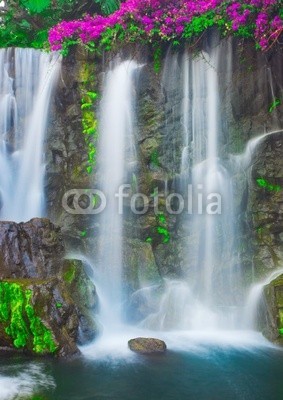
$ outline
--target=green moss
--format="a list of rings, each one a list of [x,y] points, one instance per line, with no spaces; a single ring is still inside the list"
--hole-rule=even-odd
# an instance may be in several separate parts
[[[158,74],[160,72],[162,64],[162,51],[160,47],[157,47],[154,51],[153,55],[154,65],[154,72]]]
[[[13,343],[16,348],[25,348],[29,345],[33,345],[33,351],[39,354],[52,353],[56,351],[57,349],[52,336],[52,332],[45,327],[41,320],[36,314],[31,302],[32,296],[32,290],[24,290],[18,283],[0,282],[0,323],[4,324],[6,334],[13,338]]]
[[[153,166],[158,167],[160,166],[158,151],[156,150],[155,150],[151,153],[150,157],[150,161]]]
[[[75,277],[76,271],[76,269],[75,265],[72,264],[69,268],[64,274],[63,277],[65,281],[66,282],[68,283],[72,283]]]
[[[266,180],[263,178],[257,178],[256,181],[259,187],[263,188],[269,191],[272,191],[279,192],[283,189],[278,185],[274,185],[270,183]]]
[[[87,162],[86,171],[90,175],[93,171],[94,167],[96,164],[96,144],[98,136],[97,125],[97,120],[94,109],[95,102],[98,98],[98,94],[94,91],[89,90],[90,84],[94,85],[93,71],[91,71],[91,67],[86,62],[83,66],[80,72],[81,88],[82,97],[81,101],[82,119],[82,131],[85,137],[85,142],[87,146],[88,158]]]
[[[154,246],[158,244],[163,243],[165,244],[169,242],[171,238],[168,228],[168,224],[166,216],[163,212],[159,212],[155,217],[155,222],[154,220],[151,222],[153,225],[150,231],[150,236],[146,237],[145,240],[146,242],[154,245]],[[152,197],[155,194],[151,194]]]
[[[283,309],[280,308],[279,311],[279,325],[280,329],[283,329]]]
[[[86,237],[87,236],[87,232],[88,231],[84,230],[80,232],[80,236],[82,237]]]
[[[164,213],[161,212],[156,216],[158,225],[156,229],[157,229],[158,234],[161,235],[163,244],[164,243],[168,243],[170,240],[170,234],[167,228],[167,222],[166,217]]]
[[[279,99],[274,99],[274,100],[270,106],[269,109],[269,113],[272,113],[275,109],[281,105],[281,100]]]

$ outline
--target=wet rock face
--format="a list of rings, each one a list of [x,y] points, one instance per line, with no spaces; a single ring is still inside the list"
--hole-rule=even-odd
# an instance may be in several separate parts
[[[156,354],[165,353],[167,347],[166,346],[165,342],[159,339],[153,338],[144,338],[140,337],[138,338],[132,339],[128,341],[128,345],[131,351],[141,354]]]
[[[86,343],[93,339],[98,332],[98,327],[93,317],[97,310],[98,302],[96,291],[94,286],[84,271],[84,267],[81,261],[64,259],[65,250],[60,229],[52,224],[49,220],[36,218],[26,223],[0,222],[0,349],[19,351],[24,353],[41,355],[54,354],[63,357],[79,353],[77,345]]]
[[[266,338],[279,345],[283,345],[283,275],[280,276],[264,287],[264,291],[259,307],[258,311],[259,315],[259,324],[263,334]]]
[[[283,132],[271,136],[267,136],[258,146],[255,152],[250,169],[250,173],[247,209],[248,222],[252,232],[252,240],[254,257],[253,258],[256,274],[260,277],[270,273],[270,270],[280,267],[283,261]]]
[[[64,255],[65,251],[62,240],[62,236],[59,228],[55,227],[48,219],[44,219],[36,218],[26,223],[0,222],[0,279],[7,278],[43,278],[55,276],[60,267],[60,263]]]

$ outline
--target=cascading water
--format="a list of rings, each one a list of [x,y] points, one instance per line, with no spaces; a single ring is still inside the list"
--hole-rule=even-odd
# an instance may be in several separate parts
[[[200,62],[203,64],[201,70],[204,75],[199,81],[205,82],[205,91],[201,87],[201,91],[196,87],[194,92],[196,98],[205,94],[203,109],[204,115],[199,116],[198,108],[194,108],[195,120],[204,121],[203,138],[197,128],[193,128],[194,133],[192,146],[196,149],[193,164],[193,187],[203,188],[204,199],[209,199],[208,203],[215,205],[210,209],[203,210],[203,215],[195,214],[194,219],[198,240],[198,261],[196,265],[196,276],[200,290],[202,302],[211,310],[215,309],[219,317],[214,327],[219,327],[223,322],[223,315],[221,311],[224,305],[229,307],[234,303],[232,287],[233,283],[231,259],[233,252],[233,195],[231,179],[218,154],[219,143],[218,143],[221,132],[219,117],[219,92],[218,73],[219,47],[212,51],[211,56],[205,54]],[[204,149],[202,143],[206,143],[205,158],[200,162],[200,149]],[[226,328],[232,328],[230,315],[226,322]],[[229,313],[226,309],[224,314],[228,317]]]
[[[233,254],[233,222],[234,218],[232,182],[229,174],[219,157],[218,150],[218,141],[221,133],[219,117],[219,104],[218,61],[221,50],[217,47],[208,54],[204,52],[194,59],[189,53],[185,52],[182,63],[183,91],[183,113],[182,117],[183,135],[183,149],[181,163],[182,187],[185,188],[188,182],[192,183],[193,193],[193,218],[187,222],[193,226],[192,230],[196,239],[195,258],[196,262],[192,271],[188,271],[185,280],[179,281],[169,280],[165,282],[164,291],[157,309],[144,320],[141,325],[148,328],[161,329],[215,329],[219,328],[230,329],[236,327],[235,302],[233,291],[233,278],[237,279],[238,271],[233,271],[231,259]],[[171,81],[169,74],[163,79],[167,82]],[[170,69],[165,67],[165,76]],[[208,201],[208,209],[205,204],[206,198]],[[201,191],[201,200],[197,197]]]
[[[107,200],[107,206],[101,216],[99,238],[99,269],[98,286],[101,290],[101,321],[105,328],[119,325],[121,321],[122,283],[122,246],[123,220],[116,195],[119,191],[119,187],[123,184],[127,173],[126,154],[131,157],[134,148],[133,131],[134,105],[135,101],[133,81],[134,73],[139,68],[135,60],[121,62],[117,60],[106,75],[101,105],[100,144],[100,172],[101,180],[100,187]]]
[[[0,159],[1,177],[0,181],[1,201],[1,210],[0,215],[2,220],[26,221],[34,217],[41,217],[44,211],[43,196],[44,165],[43,152],[43,145],[47,122],[50,98],[60,70],[60,57],[55,53],[48,54],[31,49],[17,49],[0,50],[0,71],[1,75],[0,84],[0,136],[1,140],[0,149]]]
[[[268,285],[271,282],[283,273],[283,269],[282,268],[272,272],[264,281],[253,285],[249,293],[246,304],[246,308],[244,316],[244,322],[246,327],[256,330],[257,328],[257,309],[261,297],[263,292],[264,286]]]
[[[179,167],[181,188],[185,190],[188,183],[193,185],[192,205],[193,213],[181,222],[187,225],[187,258],[193,260],[186,270],[182,279],[163,279],[163,284],[141,287],[131,297],[131,304],[142,305],[143,320],[135,326],[124,325],[122,315],[123,294],[122,281],[123,259],[123,218],[119,211],[117,195],[120,185],[126,182],[131,162],[136,160],[134,137],[135,119],[135,98],[134,75],[140,68],[135,61],[114,61],[105,77],[101,107],[99,161],[100,188],[107,198],[107,206],[100,217],[100,227],[94,273],[94,278],[100,300],[100,320],[104,328],[102,336],[92,345],[85,347],[84,353],[98,358],[116,354],[128,354],[126,346],[127,340],[138,335],[153,335],[151,330],[159,330],[158,336],[175,343],[174,335],[184,332],[193,341],[202,341],[206,332],[217,341],[249,342],[254,340],[254,335],[239,333],[240,329],[252,328],[250,324],[242,323],[245,306],[241,289],[242,275],[234,229],[235,219],[232,178],[240,156],[229,156],[224,150],[222,133],[223,117],[221,113],[220,87],[231,81],[232,58],[229,54],[230,65],[225,70],[227,82],[219,82],[221,52],[227,51],[219,45],[195,57],[186,51],[181,62],[176,54],[167,53],[162,78],[166,119],[162,133],[163,143],[162,159],[169,171],[173,165],[174,173]],[[266,134],[247,143],[247,151],[242,155],[241,163],[251,158],[254,149]],[[182,142],[177,134],[171,139],[172,126],[180,128],[183,133]],[[180,159],[180,141],[184,147]],[[232,52],[231,42],[227,49]],[[182,97],[180,105],[180,92]]]

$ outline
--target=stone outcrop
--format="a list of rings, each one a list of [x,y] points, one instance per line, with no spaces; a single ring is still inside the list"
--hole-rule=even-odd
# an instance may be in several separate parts
[[[252,246],[252,259],[257,279],[267,276],[273,270],[283,265],[283,132],[280,132],[263,138],[256,148],[254,154],[248,173],[249,177],[248,181],[247,208],[247,221],[250,231],[250,243]]]
[[[83,344],[93,339],[97,333],[98,329],[93,316],[97,310],[98,302],[95,288],[85,272],[81,261],[64,259],[65,251],[60,229],[54,226],[49,220],[36,218],[26,223],[0,222],[0,253],[1,257],[0,268],[0,349],[42,355],[53,354],[61,356],[67,356],[80,353],[76,344]]]
[[[153,338],[144,338],[140,337],[138,338],[132,339],[128,341],[128,345],[131,351],[141,354],[156,354],[165,353],[167,347],[166,346],[165,342],[159,339]]]
[[[260,302],[258,312],[259,310],[259,322],[260,328],[264,336],[271,341],[282,346],[283,344],[283,275],[281,275],[275,279],[269,284],[264,287],[263,295]]]

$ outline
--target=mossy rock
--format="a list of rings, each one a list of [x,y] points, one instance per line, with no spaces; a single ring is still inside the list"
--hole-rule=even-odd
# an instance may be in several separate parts
[[[47,282],[38,284],[30,281],[24,282],[22,281],[11,280],[0,282],[0,344],[10,347],[41,355],[56,353],[59,349],[59,344],[51,328],[39,315],[34,306],[34,293],[38,290],[39,284],[44,290],[44,295],[48,296],[51,285]]]
[[[47,219],[36,218],[26,223],[0,222],[0,349],[42,356],[48,355],[67,356],[79,354],[77,344],[84,344],[94,338],[98,331],[94,316],[98,306],[98,302],[95,287],[86,273],[82,262],[78,260],[64,260],[65,251],[60,228],[56,227]]]
[[[94,317],[97,314],[99,305],[95,286],[86,274],[82,261],[78,260],[64,260],[62,271],[62,276],[65,286],[75,305],[79,321],[80,334],[77,338],[79,344],[84,344],[94,339],[98,335],[101,328]]]
[[[260,327],[264,336],[271,341],[282,346],[283,344],[283,274],[264,287],[263,296],[259,306],[259,321]]]

